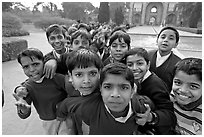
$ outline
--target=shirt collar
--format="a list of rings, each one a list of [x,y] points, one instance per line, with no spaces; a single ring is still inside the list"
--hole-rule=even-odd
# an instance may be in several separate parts
[[[151,75],[151,72],[148,70],[144,76],[142,80],[142,82],[146,79]]]
[[[42,83],[43,80],[45,76],[41,77],[38,81],[34,81],[37,83]]]
[[[157,53],[157,60],[159,58],[163,58],[161,59],[165,60],[170,56],[171,52],[168,54],[164,56],[161,56],[158,50]]]
[[[109,109],[105,104],[105,107],[106,109],[115,120],[121,123],[125,123],[132,114],[133,112],[131,104],[131,102],[129,102],[129,108],[128,113],[126,117],[121,117],[115,118],[111,113]]]

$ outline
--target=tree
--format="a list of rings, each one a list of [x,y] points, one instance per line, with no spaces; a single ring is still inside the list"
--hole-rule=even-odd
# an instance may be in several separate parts
[[[86,15],[87,14],[93,11],[96,8],[89,2],[63,2],[62,5],[63,11],[64,9],[64,13],[63,15],[67,18],[69,18],[75,20],[80,20],[85,21]]]
[[[189,27],[192,28],[197,28],[197,25],[199,20],[202,16],[202,3],[201,2],[197,2],[194,7],[190,16],[189,21]]]
[[[115,22],[118,26],[123,23],[124,19],[124,15],[122,9],[122,7],[120,7],[116,9],[115,12]]]
[[[109,2],[110,12],[110,19],[113,21],[115,21],[115,11],[118,9],[116,8],[120,8],[121,7],[124,12],[125,10],[125,2]]]
[[[5,12],[11,10],[13,8],[11,8],[13,4],[13,2],[2,2],[2,11]]]
[[[99,23],[104,23],[104,22],[108,23],[110,19],[109,4],[108,2],[100,2],[100,4],[98,18]]]
[[[182,21],[184,26],[188,26],[189,19],[192,11],[195,4],[194,2],[180,2],[176,5],[178,6],[178,10],[181,11],[181,19]]]

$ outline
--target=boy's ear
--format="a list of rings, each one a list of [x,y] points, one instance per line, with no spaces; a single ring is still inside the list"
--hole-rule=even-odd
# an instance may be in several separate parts
[[[173,48],[175,48],[179,45],[178,44],[177,42]]]
[[[72,75],[68,70],[69,81],[71,82],[73,79],[72,80]]]

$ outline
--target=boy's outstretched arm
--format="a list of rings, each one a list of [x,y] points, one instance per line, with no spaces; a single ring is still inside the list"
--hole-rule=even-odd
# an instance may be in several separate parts
[[[16,103],[15,104],[17,107],[17,112],[20,118],[25,119],[30,116],[31,112],[31,107],[24,99],[20,97],[16,94],[13,94],[14,98],[16,99]]]

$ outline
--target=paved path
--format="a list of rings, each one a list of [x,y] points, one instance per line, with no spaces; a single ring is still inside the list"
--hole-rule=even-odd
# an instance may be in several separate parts
[[[12,61],[2,63],[2,70],[3,86],[5,97],[5,104],[3,108],[2,109],[2,130],[1,130],[3,135],[42,135],[43,133],[42,125],[34,108],[32,108],[32,113],[30,117],[24,120],[20,119],[17,115],[16,110],[16,106],[14,105],[15,101],[12,95],[13,91],[13,90],[19,83],[24,81],[26,78],[20,66],[15,59]],[[28,36],[20,37],[26,39],[28,42],[29,47],[35,47],[41,50],[44,54],[48,53],[52,49],[48,43],[47,44],[47,39],[44,32],[43,33],[35,30],[30,33],[30,36]],[[143,26],[145,27],[141,27],[131,28],[129,31],[130,33],[135,32],[133,33],[151,34],[155,34],[155,32],[151,27],[147,27]],[[155,26],[155,30],[158,32],[160,28]],[[180,32],[181,35],[185,33]],[[193,34],[188,34],[191,35]]]
[[[157,35],[160,31],[162,28],[163,27],[157,26],[136,26],[136,27],[129,29],[127,32],[131,34],[137,34],[142,35],[140,34],[147,35]],[[188,32],[186,32],[178,30],[178,31],[180,35],[180,37],[202,37],[202,34],[196,34]]]

